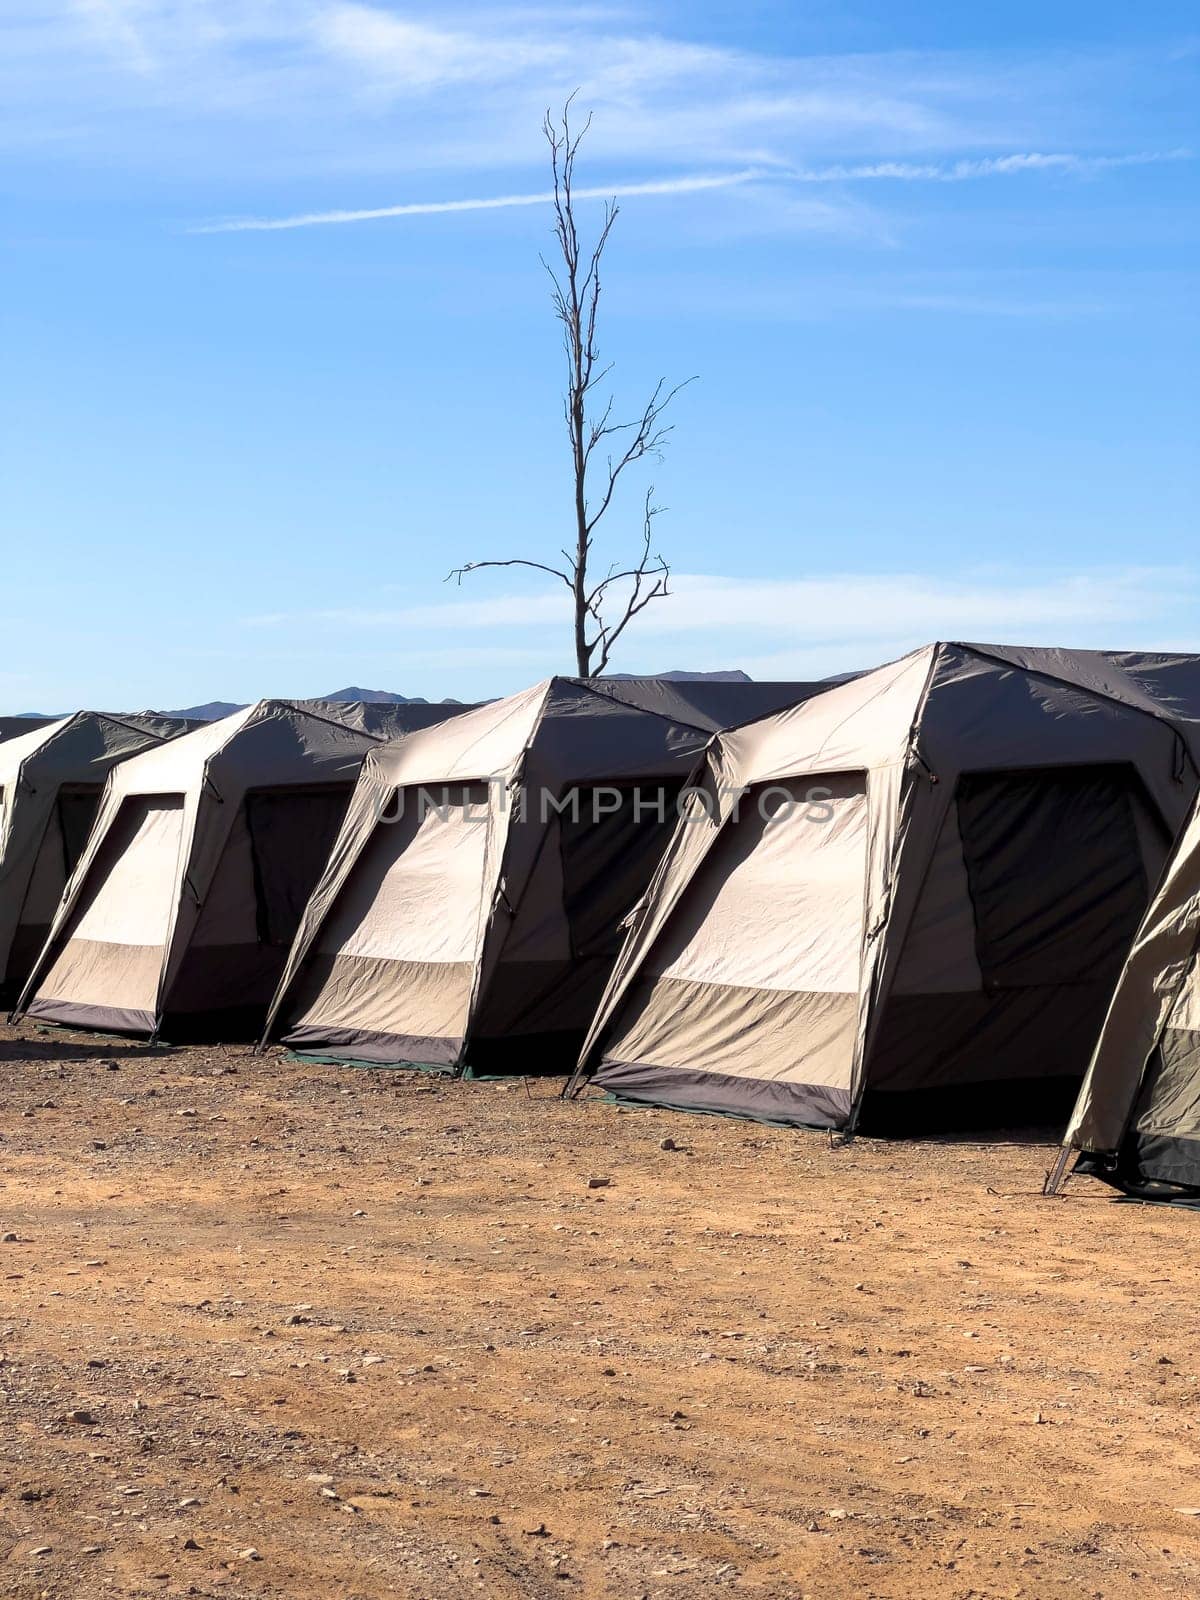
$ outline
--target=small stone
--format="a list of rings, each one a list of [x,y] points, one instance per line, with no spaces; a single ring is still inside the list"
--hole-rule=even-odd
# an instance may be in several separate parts
[[[97,1426],[97,1419],[86,1409],[78,1408],[68,1413],[66,1421],[87,1426]]]
[[[102,1140],[92,1140],[92,1148],[97,1151],[103,1151],[107,1149],[107,1143]]]
[[[322,1486],[328,1486],[333,1484],[334,1480],[332,1475],[326,1473],[314,1472],[307,1475],[307,1481],[315,1485]]]
[[[540,1523],[535,1527],[522,1529],[523,1535],[531,1537],[550,1537],[549,1532],[544,1523]]]
[[[339,1501],[340,1497],[336,1490],[329,1486],[322,1486],[319,1491],[320,1496],[335,1501]]]
[[[0,1242],[7,1243],[13,1243],[18,1242],[18,1234],[13,1231],[8,1231],[0,1235]]]
[[[41,1556],[46,1555],[52,1552],[52,1547],[48,1545],[42,1545],[33,1548],[30,1553],[34,1556]]]
[[[187,1550],[197,1551],[202,1548],[194,1538],[189,1537],[183,1542],[182,1549]]]
[[[198,1506],[202,1503],[198,1497],[191,1496],[185,1498],[178,1502],[178,1509],[186,1509]]]
[[[606,1176],[593,1176],[588,1178],[587,1182],[587,1186],[589,1190],[604,1188],[609,1186],[611,1182],[610,1178]]]
[[[667,1151],[677,1151],[679,1147],[672,1137],[663,1137],[659,1145],[660,1150]]]
[[[180,1110],[177,1115],[182,1118],[187,1118],[196,1117],[198,1113],[194,1107],[188,1107]]]
[[[362,1364],[364,1367],[382,1364],[385,1358],[380,1355],[373,1354],[363,1357]]]
[[[262,1559],[260,1552],[254,1547],[249,1547],[239,1553],[239,1559],[250,1561],[258,1561]]]

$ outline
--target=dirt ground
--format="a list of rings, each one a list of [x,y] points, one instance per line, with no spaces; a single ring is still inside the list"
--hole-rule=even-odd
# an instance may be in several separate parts
[[[1073,1179],[1062,1200],[1039,1196],[1050,1146],[881,1143],[833,1147],[827,1137],[726,1120],[558,1101],[556,1082],[462,1084],[409,1074],[308,1066],[238,1048],[158,1050],[28,1027],[0,1031],[0,1594],[17,1597],[230,1596],[296,1600],[688,1596],[833,1597],[1190,1597],[1200,1593],[1200,1351],[1197,1340],[1200,1215],[1118,1202],[1093,1182]]]

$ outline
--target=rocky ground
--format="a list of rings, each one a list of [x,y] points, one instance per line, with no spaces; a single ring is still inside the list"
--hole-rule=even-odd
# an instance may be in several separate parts
[[[17,1597],[231,1596],[297,1600],[688,1596],[831,1597],[1193,1597],[1200,1591],[1200,1356],[1196,1336],[1200,1216],[1117,1202],[1096,1184],[1074,1179],[1059,1201],[1039,1196],[1049,1146],[856,1143],[725,1120],[559,1102],[556,1082],[461,1084],[416,1075],[309,1066],[235,1050],[158,1050],[25,1027],[0,1031],[0,1594]]]

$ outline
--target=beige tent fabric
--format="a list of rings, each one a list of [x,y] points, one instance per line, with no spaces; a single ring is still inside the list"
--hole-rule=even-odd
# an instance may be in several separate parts
[[[684,898],[673,922],[644,968],[637,1002],[628,1008],[608,1045],[609,1059],[685,1069],[701,1060],[709,1073],[791,1080],[849,1091],[855,1044],[858,986],[862,955],[867,810],[864,778],[832,774],[814,785],[794,782],[754,792],[742,802],[742,818],[725,829],[701,879]],[[757,1067],[743,1048],[747,1029],[758,1032]]]
[[[27,731],[0,743],[0,984],[14,999],[44,939],[97,809],[105,780],[118,763],[187,732],[186,722],[148,714],[118,715],[84,711],[43,725],[36,723]]]
[[[831,1126],[854,1124],[865,1103],[869,1117],[928,1111],[974,1114],[989,1096],[1004,1101],[1007,1083],[1025,1079],[1024,1101],[1078,1077],[1099,1026],[1123,935],[1105,926],[1107,900],[1136,915],[1196,788],[1200,733],[1200,660],[939,643],[796,707],[713,740],[705,776],[715,820],[678,828],[632,927],[584,1046],[577,1077],[633,1098]],[[858,967],[846,984],[853,1016],[836,1022],[808,997],[825,993],[805,972],[786,978],[787,950],[813,947],[785,930],[791,887],[772,893],[769,830],[754,840],[723,796],[777,782],[813,782],[829,771],[864,775],[863,838],[853,871],[823,894],[815,878],[810,890],[841,938],[814,942],[834,967],[857,944]],[[758,894],[739,895],[739,882],[756,850],[762,852]],[[1012,854],[1011,883],[1003,860],[980,850]]]
[[[297,1005],[303,1009],[303,1027],[325,1042],[359,1036],[454,1041],[431,1049],[440,1058],[452,1059],[466,1028],[475,956],[482,937],[488,832],[485,785],[454,785],[436,796],[437,804],[422,809],[418,789],[401,790],[399,821],[378,826],[365,847],[358,872],[319,930]]]
[[[80,1013],[109,1010],[139,1020],[133,1025],[152,1030],[164,948],[169,935],[173,910],[172,891],[177,875],[182,843],[183,807],[180,797],[130,798],[126,801],[115,830],[105,878],[83,901],[69,941],[62,947],[48,969],[42,986],[64,1010],[78,1008]],[[33,1014],[50,1015],[49,1008]]]
[[[313,846],[309,821],[331,816],[335,829],[367,753],[385,742],[363,728],[382,708],[329,704],[317,710],[283,701],[264,701],[120,765],[109,779],[91,840],[68,889],[20,1004],[29,1014],[58,1022],[155,1033],[169,1014],[177,1028],[226,1026],[240,1033],[247,1014],[260,1020],[286,954],[264,924],[263,875],[268,867],[285,880],[272,887],[287,891],[288,850],[295,850],[294,873],[308,870],[302,858]],[[273,804],[280,797],[274,831],[287,827],[288,805],[305,806],[301,830],[268,860],[261,853],[273,843],[270,829],[256,844],[252,837],[256,806]],[[319,873],[326,845],[310,869]]]

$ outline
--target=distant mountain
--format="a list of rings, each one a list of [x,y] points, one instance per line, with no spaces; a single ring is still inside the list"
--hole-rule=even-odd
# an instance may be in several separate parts
[[[392,691],[372,690],[352,686],[310,698],[332,702],[376,704],[430,704],[424,697],[409,697]],[[244,704],[214,701],[190,707],[163,713],[168,716],[204,721],[218,720],[244,708]],[[450,698],[446,698],[437,703],[445,705],[459,705],[460,701]]]
[[[333,702],[384,704],[429,703],[422,697],[408,697],[395,692],[365,689],[357,686],[353,686],[316,697]]]
[[[651,674],[607,673],[610,678],[621,680],[649,677],[675,681],[752,682],[748,674],[739,669],[723,671],[700,671],[672,670]]]
[[[243,705],[228,702],[212,701],[192,707],[161,713],[166,716],[199,721],[215,721],[230,715],[239,710],[244,709]]]

